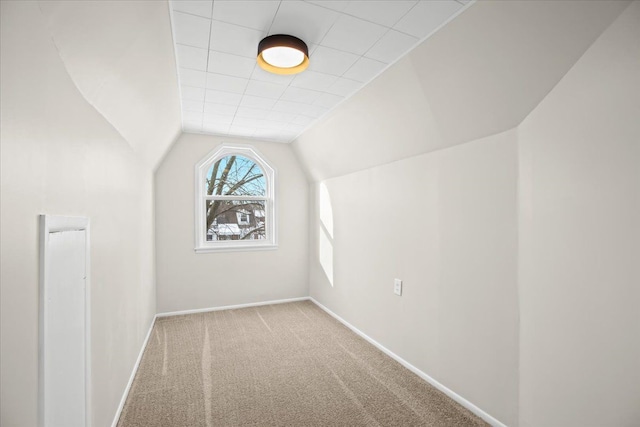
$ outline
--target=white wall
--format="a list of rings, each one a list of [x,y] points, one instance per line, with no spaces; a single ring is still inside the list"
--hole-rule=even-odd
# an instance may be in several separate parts
[[[13,2],[1,1],[1,132],[0,136],[1,256],[0,290],[1,296],[1,426],[6,427],[34,427],[37,423],[38,333],[38,215],[44,213],[58,215],[87,216],[91,219],[92,352],[93,426],[110,425],[155,310],[153,243],[153,175],[114,128],[86,102],[67,73],[48,32],[46,22],[36,2]]]
[[[636,1],[625,10],[626,3],[563,2],[561,7],[544,2],[511,2],[507,8],[536,8],[536,19],[543,19],[548,6],[548,25],[564,24],[564,33],[583,26],[582,12],[595,20],[594,9],[605,8],[597,33],[585,32],[574,41],[583,50],[534,52],[541,64],[564,63],[566,68],[540,89],[548,93],[517,128],[428,154],[410,153],[413,149],[432,150],[456,141],[449,134],[454,123],[461,128],[456,135],[479,133],[475,116],[443,116],[446,96],[433,96],[432,87],[441,81],[426,79],[431,38],[411,54],[412,63],[401,61],[293,144],[302,161],[309,164],[315,191],[323,178],[330,195],[333,214],[332,257],[321,232],[319,196],[312,197],[312,248],[310,266],[310,292],[313,297],[383,345],[507,425],[564,427],[640,425],[640,119],[640,3]],[[490,110],[501,117],[523,103],[492,97]],[[490,11],[526,21],[527,13],[508,14],[497,1],[475,10],[487,20]],[[498,50],[487,56],[487,66],[504,78],[502,56],[512,52]],[[389,111],[404,100],[424,116],[422,121]],[[394,277],[406,281],[402,298],[392,294]],[[333,287],[327,278],[320,260],[332,259]],[[405,89],[406,82],[420,82],[424,99]],[[465,81],[450,102],[464,99]],[[556,6],[564,11],[566,21],[556,19]],[[472,6],[459,19],[472,16]],[[401,94],[388,89],[396,83]],[[398,138],[387,136],[396,128]],[[318,246],[325,244],[323,258]],[[469,94],[474,99],[482,89]]]
[[[521,410],[521,426],[584,427],[640,425],[640,3],[635,1],[593,45],[544,100],[519,127],[521,220],[520,224]]]
[[[156,172],[156,229],[157,303],[159,312],[204,308],[308,296],[308,182],[289,145],[192,134],[183,134],[175,143]],[[247,144],[256,148],[277,171],[276,204],[278,227],[278,249],[262,251],[224,252],[195,254],[194,246],[194,165],[223,142],[234,144]]]
[[[447,146],[433,117],[431,108],[420,89],[421,84],[412,61],[409,57],[405,57],[366,86],[355,96],[347,100],[320,122],[303,133],[293,144],[297,154],[312,179],[319,180],[367,168],[442,148]],[[378,141],[384,141],[387,143],[374,143]]]
[[[517,424],[518,352],[516,183],[517,173],[517,148],[514,130],[467,144],[403,160],[325,181],[331,200],[334,228],[333,251],[334,285],[330,284],[319,262],[316,237],[311,262],[311,296],[412,364],[498,419],[510,425]],[[403,296],[399,297],[393,294],[393,278],[404,280]],[[316,217],[314,235],[322,231]]]
[[[109,425],[155,308],[153,240],[157,239],[157,311],[179,310],[310,295],[402,357],[508,425],[537,426],[639,425],[640,421],[640,179],[640,57],[640,7],[637,1],[603,34],[552,91],[573,57],[577,58],[625,4],[618,2],[565,2],[544,12],[546,2],[511,2],[509,8],[523,8],[504,21],[502,2],[480,2],[463,14],[466,40],[476,41],[496,21],[518,30],[506,45],[487,43],[496,73],[484,69],[492,88],[536,77],[538,67],[510,73],[500,58],[522,55],[547,68],[554,64],[545,84],[524,94],[505,89],[480,116],[456,108],[470,96],[482,108],[483,81],[451,80],[444,87],[456,88],[456,103],[431,75],[446,71],[448,54],[427,71],[428,46],[392,69],[293,144],[314,179],[326,179],[333,206],[333,287],[318,262],[318,203],[313,200],[314,221],[308,222],[308,184],[289,146],[252,142],[278,170],[280,248],[276,251],[200,254],[193,253],[193,165],[224,140],[203,135],[182,135],[155,174],[155,230],[153,174],[122,136],[86,102],[69,77],[36,2],[1,2],[1,273],[1,425],[35,426],[37,402],[37,214],[89,215],[92,222],[94,425]],[[518,28],[515,15],[526,21],[528,8],[538,8],[531,23],[546,23],[571,34],[572,43],[551,43],[528,35],[538,34],[540,26]],[[551,91],[516,131],[501,128],[516,125],[523,113]],[[393,296],[392,281],[397,276],[405,281],[403,297]],[[432,41],[445,45],[458,39],[451,31]],[[162,150],[144,148],[145,157],[157,158]],[[523,50],[515,35],[539,48]],[[468,143],[429,154],[420,154],[463,141]],[[505,131],[479,140],[488,130]]]
[[[54,43],[67,71],[84,97],[123,136],[139,157],[155,168],[181,131],[181,114],[175,56],[172,35],[168,1],[59,1],[45,0],[37,2]]]

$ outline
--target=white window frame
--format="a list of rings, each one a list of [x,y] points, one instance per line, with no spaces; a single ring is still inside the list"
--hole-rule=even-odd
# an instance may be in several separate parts
[[[254,147],[223,144],[211,152],[195,165],[195,253],[205,253],[227,251],[272,250],[277,248],[277,222],[275,200],[276,171]],[[205,209],[207,200],[213,200],[214,196],[206,196],[206,175],[212,164],[221,159],[231,155],[242,156],[256,163],[263,172],[266,185],[266,193],[264,197],[258,197],[244,196],[240,197],[232,196],[225,196],[232,200],[238,199],[245,200],[265,200],[266,239],[258,240],[228,240],[206,241],[206,224]]]

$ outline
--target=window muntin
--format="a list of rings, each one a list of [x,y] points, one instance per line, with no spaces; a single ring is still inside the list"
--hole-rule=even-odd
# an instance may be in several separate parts
[[[256,151],[248,147],[223,146],[202,160],[196,167],[196,252],[207,252],[219,250],[264,249],[276,248],[276,244],[273,189],[275,176],[275,172]]]
[[[207,195],[248,196],[266,196],[266,181],[262,169],[252,160],[242,156],[236,155],[228,155],[215,161],[210,167],[206,177]]]

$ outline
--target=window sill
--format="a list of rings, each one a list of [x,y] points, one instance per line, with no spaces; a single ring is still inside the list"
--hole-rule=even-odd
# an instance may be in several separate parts
[[[194,250],[196,254],[205,253],[228,252],[242,252],[255,251],[278,250],[278,244],[250,245],[226,245],[221,245],[201,247],[196,247]]]

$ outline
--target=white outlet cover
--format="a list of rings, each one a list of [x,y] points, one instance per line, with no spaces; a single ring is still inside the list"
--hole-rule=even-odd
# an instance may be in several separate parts
[[[398,279],[394,279],[394,294],[401,296],[402,294],[402,280]]]

